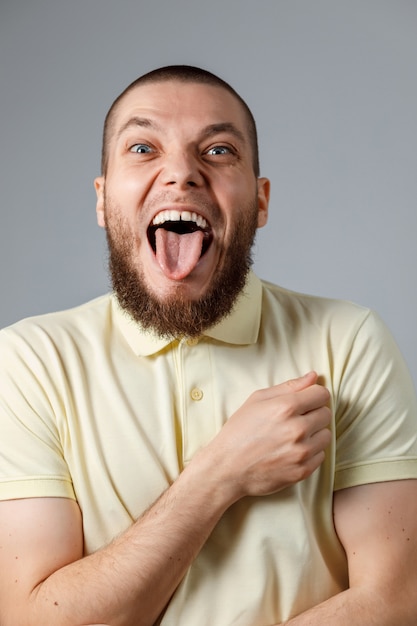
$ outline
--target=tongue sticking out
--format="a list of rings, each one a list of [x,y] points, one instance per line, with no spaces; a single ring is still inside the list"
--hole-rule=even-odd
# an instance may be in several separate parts
[[[180,234],[160,228],[158,228],[155,234],[156,238],[156,258],[163,272],[167,278],[174,280],[181,280],[188,276],[193,270],[197,264],[201,255],[204,233],[199,230],[190,233]]]

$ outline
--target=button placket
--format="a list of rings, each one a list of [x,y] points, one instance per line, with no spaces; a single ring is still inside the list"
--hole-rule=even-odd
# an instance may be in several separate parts
[[[189,462],[196,451],[209,442],[214,434],[214,408],[212,398],[212,379],[209,347],[206,342],[193,338],[185,341],[182,347],[182,363],[184,370],[184,390],[186,394],[184,400],[185,412],[183,420],[184,425],[183,434],[183,451],[184,463]]]

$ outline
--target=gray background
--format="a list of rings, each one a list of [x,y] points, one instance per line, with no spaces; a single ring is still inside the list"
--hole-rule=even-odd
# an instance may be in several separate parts
[[[417,2],[413,0],[135,0],[0,0],[0,177],[1,201],[0,256],[0,327],[22,317],[78,304],[109,289],[104,233],[96,226],[93,178],[98,173],[102,119],[115,96],[137,76],[157,66],[183,62],[203,66],[231,82],[251,106],[259,125],[262,174],[273,179],[270,224],[258,234],[255,266],[259,275],[295,290],[348,299],[375,308],[390,327],[417,381],[417,244]]]

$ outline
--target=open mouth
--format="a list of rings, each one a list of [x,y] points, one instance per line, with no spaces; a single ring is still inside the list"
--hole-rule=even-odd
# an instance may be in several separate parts
[[[182,280],[192,273],[199,261],[208,251],[213,240],[212,230],[207,220],[197,213],[189,211],[165,210],[157,214],[148,228],[147,233],[149,243],[154,253],[159,266],[167,277],[174,280]]]
[[[206,253],[212,241],[213,237],[210,226],[204,218],[194,212],[184,211],[177,211],[167,210],[157,214],[148,228],[147,234],[149,243],[156,255],[157,250],[156,241],[156,231],[161,228],[167,231],[175,233],[180,236],[194,233],[199,231],[203,233],[200,258]]]

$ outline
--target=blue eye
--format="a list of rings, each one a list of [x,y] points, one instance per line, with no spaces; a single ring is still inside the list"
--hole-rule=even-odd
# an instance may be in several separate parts
[[[207,151],[207,154],[212,155],[221,155],[228,154],[232,151],[228,147],[219,145],[220,146],[215,146],[211,148]]]
[[[146,154],[152,152],[152,148],[149,145],[140,143],[138,144],[134,144],[130,149],[131,152],[134,152],[140,154]]]

